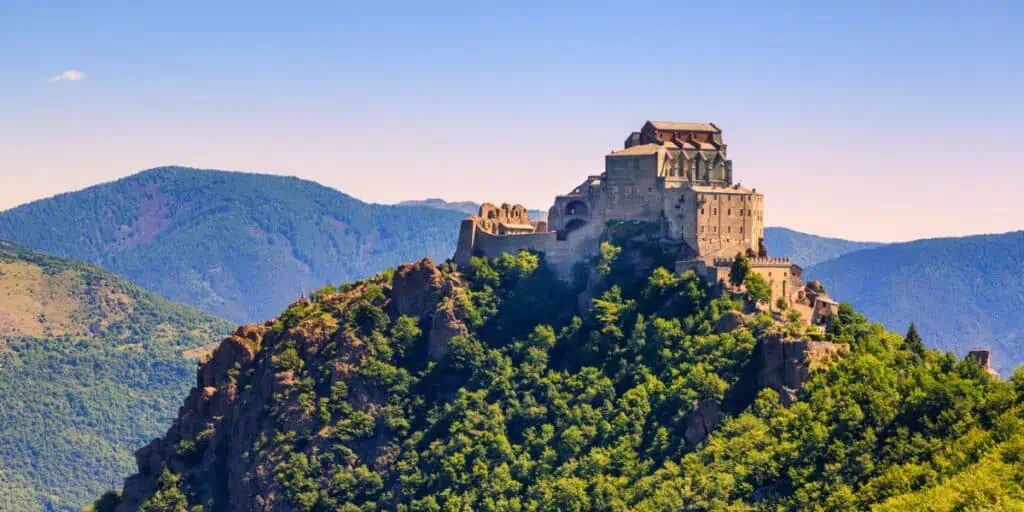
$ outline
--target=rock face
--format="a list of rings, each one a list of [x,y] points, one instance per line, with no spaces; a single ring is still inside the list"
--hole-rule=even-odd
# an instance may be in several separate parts
[[[828,342],[786,340],[780,337],[769,337],[760,341],[755,349],[755,362],[758,366],[757,382],[760,387],[770,387],[779,393],[784,404],[788,406],[797,400],[798,393],[810,376],[811,370],[820,367],[825,367],[835,358],[841,355],[846,349],[845,345]]]
[[[732,311],[725,314],[717,320],[713,328],[716,333],[722,333],[729,332],[736,329],[744,324],[744,318],[739,312]]]
[[[358,370],[369,356],[368,338],[350,329],[339,329],[339,318],[362,315],[373,301],[377,313],[367,313],[368,323],[384,313],[392,325],[401,315],[419,319],[420,341],[411,342],[409,350],[424,350],[423,356],[438,360],[448,355],[450,338],[467,333],[462,305],[465,290],[456,275],[446,275],[427,259],[398,268],[392,281],[363,282],[314,303],[304,299],[294,302],[280,319],[261,325],[241,326],[200,363],[197,381],[164,438],[156,439],[136,452],[137,474],[126,479],[119,512],[135,511],[161,488],[161,473],[168,467],[199,503],[215,503],[215,510],[246,511],[290,510],[277,470],[290,454],[280,448],[287,444],[266,437],[305,432],[303,441],[311,453],[330,452],[330,431],[309,432],[309,426],[320,410],[302,398],[304,383],[298,376],[301,368],[313,381],[340,385],[348,405],[376,424],[380,434],[354,443],[352,457],[384,476],[394,471],[396,447],[386,444],[385,393]]]
[[[398,314],[413,316],[418,318],[427,315],[436,304],[442,292],[443,278],[442,274],[430,259],[424,259],[414,264],[404,264],[397,267],[392,286],[392,304]]]
[[[720,405],[717,401],[711,400],[706,400],[698,403],[696,409],[688,416],[684,437],[688,444],[695,445],[701,442],[721,421],[721,416]]]
[[[428,334],[428,356],[435,360],[441,359],[449,353],[448,342],[455,336],[467,334],[468,330],[464,322],[465,316],[459,304],[463,294],[462,289],[452,280],[446,280],[438,268],[427,258],[415,264],[402,265],[397,268],[392,287],[392,303],[398,314],[419,318],[421,325]]]
[[[815,369],[826,368],[846,351],[846,345],[826,342],[787,340],[777,336],[760,339],[754,350],[754,355],[744,372],[751,372],[753,384],[758,389],[769,387],[778,392],[782,403],[788,407],[798,399],[799,393]],[[683,436],[689,445],[700,444],[721,421],[723,410],[736,411],[745,408],[749,399],[726,396],[723,404],[716,400],[703,400],[696,404],[693,411],[687,416]],[[742,316],[730,313],[722,317],[715,325],[716,332],[727,332],[742,324]]]

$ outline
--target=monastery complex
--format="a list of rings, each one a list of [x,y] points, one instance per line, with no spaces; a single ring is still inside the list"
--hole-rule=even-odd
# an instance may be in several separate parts
[[[741,253],[751,256],[753,271],[759,273],[771,285],[773,300],[782,297],[791,302],[805,304],[813,310],[834,308],[834,301],[821,294],[821,304],[810,303],[802,281],[802,269],[787,258],[769,257],[764,245],[764,195],[734,182],[733,167],[720,128],[713,123],[649,121],[626,138],[623,149],[606,154],[603,174],[590,176],[567,194],[556,197],[545,221],[530,220],[523,206],[483,204],[478,215],[462,221],[454,260],[462,266],[473,256],[493,257],[505,252],[532,250],[544,253],[546,261],[563,278],[569,278],[574,264],[597,255],[605,228],[610,222],[625,221],[646,222],[658,227],[659,236],[680,246],[676,259],[676,272],[692,270],[711,283],[726,282],[734,258]]]

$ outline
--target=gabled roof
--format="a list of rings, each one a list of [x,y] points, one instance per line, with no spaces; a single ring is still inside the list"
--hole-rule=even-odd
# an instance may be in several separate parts
[[[718,133],[722,130],[712,123],[686,122],[664,121],[648,121],[656,130],[671,131],[706,132]]]

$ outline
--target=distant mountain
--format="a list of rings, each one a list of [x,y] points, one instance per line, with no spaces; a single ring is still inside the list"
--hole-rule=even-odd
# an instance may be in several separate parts
[[[841,256],[850,252],[877,247],[884,244],[876,242],[861,242],[825,237],[804,233],[781,227],[766,227],[765,232],[765,242],[770,255],[787,256],[799,265],[806,267]]]
[[[429,198],[422,200],[409,200],[396,203],[400,206],[425,206],[439,209],[459,211],[469,215],[478,215],[480,203],[469,201],[456,201],[452,202],[437,198]],[[547,215],[547,211],[537,210],[528,210],[528,214],[531,219],[542,220],[546,219]]]
[[[428,256],[441,261],[454,251],[461,213],[424,207],[403,207],[365,203],[336,190],[296,178],[165,166],[116,181],[39,201],[0,213],[0,237],[44,252],[90,262],[121,275],[172,300],[191,304],[238,323],[269,318],[299,295],[329,283],[338,283],[365,277],[399,263]]]
[[[928,346],[963,354],[972,348],[988,348],[993,351],[994,365],[1004,375],[1024,361],[1024,231],[1004,234],[920,240],[853,252],[808,268],[804,278],[820,280],[834,297],[849,302],[873,320],[899,332],[905,332],[910,322],[914,322]]]
[[[94,266],[45,256],[0,240],[0,456],[0,510],[77,510],[103,490],[118,484],[134,467],[133,450],[162,434],[195,379],[196,360],[203,348],[229,332],[229,323],[183,305],[172,304]]]

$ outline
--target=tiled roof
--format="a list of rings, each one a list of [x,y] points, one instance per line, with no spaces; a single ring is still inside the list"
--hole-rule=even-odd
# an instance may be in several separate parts
[[[685,122],[665,121],[649,121],[657,130],[672,131],[710,132],[716,133],[722,131],[712,123]]]
[[[639,156],[656,154],[662,150],[662,146],[657,144],[647,144],[634,146],[621,150],[612,152],[607,156]]]

